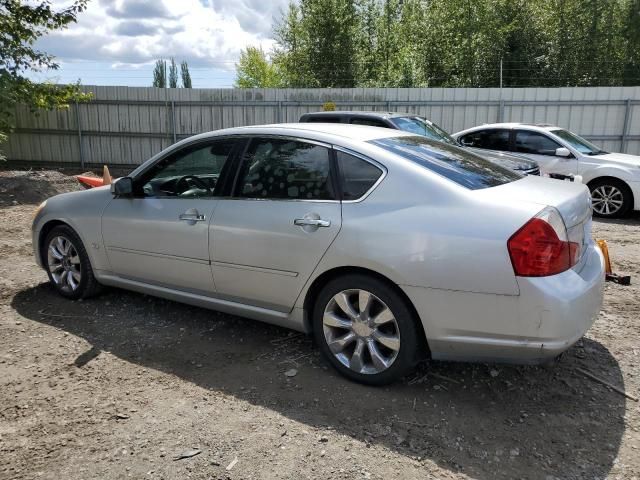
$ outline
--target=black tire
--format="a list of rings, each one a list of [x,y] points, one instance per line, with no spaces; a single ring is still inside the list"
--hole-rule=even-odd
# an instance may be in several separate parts
[[[633,206],[633,195],[628,185],[623,181],[613,178],[606,177],[594,180],[588,184],[592,196],[592,200],[594,208],[593,212],[594,216],[605,218],[619,218],[625,216]],[[602,201],[602,192],[613,191],[609,189],[615,189],[618,193],[612,200],[620,198],[622,200],[622,204],[619,209],[613,211],[612,207],[616,205],[612,203],[607,209]],[[611,214],[605,211],[610,208]]]
[[[101,286],[95,278],[87,252],[81,240],[75,231],[70,227],[66,225],[60,225],[53,228],[46,236],[43,243],[41,257],[51,284],[61,296],[69,299],[76,300],[82,298],[88,298],[100,292]],[[49,260],[49,250],[52,242],[59,237],[68,240],[77,254],[80,263],[75,265],[73,268],[80,273],[80,279],[77,283],[75,290],[62,280],[54,278]]]
[[[314,335],[321,351],[327,360],[344,376],[357,382],[370,385],[384,385],[399,380],[413,368],[424,355],[419,355],[419,348],[424,347],[419,329],[419,321],[403,297],[385,282],[374,277],[360,274],[350,274],[332,280],[321,290],[316,299],[312,315]],[[342,363],[349,355],[353,355],[354,346],[351,354],[345,351],[350,347],[346,347],[338,354],[334,354],[329,346],[325,328],[329,331],[328,335],[332,336],[334,332],[356,335],[355,330],[344,330],[340,327],[325,326],[323,320],[325,309],[334,308],[337,304],[333,297],[343,292],[361,290],[373,294],[370,314],[367,318],[374,317],[387,306],[396,322],[391,325],[387,324],[369,329],[378,331],[383,328],[390,328],[393,336],[397,330],[399,345],[398,350],[387,349],[383,344],[377,344],[372,348],[364,339],[365,347],[361,358],[368,358],[372,369],[375,369],[372,353],[374,347],[378,354],[382,349],[391,356],[396,355],[387,368],[378,372],[360,373]],[[359,333],[351,343],[358,344],[362,338]],[[373,325],[373,318],[366,325]],[[339,359],[337,355],[342,355],[343,361]],[[349,319],[349,315],[344,315],[344,319]],[[358,300],[358,310],[362,310],[360,306]],[[370,335],[369,342],[373,341]]]

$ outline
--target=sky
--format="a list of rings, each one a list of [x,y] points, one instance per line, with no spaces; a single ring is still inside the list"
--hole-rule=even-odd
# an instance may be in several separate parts
[[[151,86],[153,65],[157,59],[174,57],[178,64],[184,60],[188,62],[194,88],[203,87],[231,87],[235,77],[235,65],[242,49],[249,45],[262,47],[267,52],[273,46],[272,33],[273,25],[287,7],[289,0],[91,0],[86,10],[78,16],[78,22],[65,30],[53,32],[37,41],[37,48],[54,55],[61,69],[33,75],[34,79],[65,83],[80,81],[85,85],[106,85]],[[52,8],[59,9],[71,4],[69,0],[52,0]]]

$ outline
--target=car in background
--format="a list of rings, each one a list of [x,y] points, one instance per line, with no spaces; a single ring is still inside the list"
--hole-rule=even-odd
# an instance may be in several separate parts
[[[303,114],[298,121],[304,123],[338,123],[396,129],[419,135],[454,146],[462,146],[438,125],[423,117],[415,115],[393,112],[340,111],[328,111],[326,112],[314,112]],[[525,175],[540,175],[538,164],[521,156],[512,155],[497,151],[490,151],[483,149],[470,148],[469,150],[492,162]]]
[[[343,125],[298,123],[225,129],[194,136],[176,143],[108,186],[58,195],[39,206],[33,217],[32,238],[36,260],[46,271],[53,287],[64,297],[75,300],[95,293],[101,283],[260,320],[313,334],[327,360],[344,375],[362,383],[383,384],[402,377],[422,358],[538,363],[552,359],[578,341],[593,323],[601,307],[604,278],[604,259],[591,236],[590,194],[584,185],[520,175],[452,145],[397,130]]]
[[[539,164],[543,174],[570,176],[580,176],[591,192],[594,214],[601,217],[621,217],[633,210],[640,210],[640,157],[626,154],[607,152],[574,133],[560,127],[546,124],[501,123],[483,125],[464,130],[453,135],[463,146],[474,148],[496,150],[524,155]]]

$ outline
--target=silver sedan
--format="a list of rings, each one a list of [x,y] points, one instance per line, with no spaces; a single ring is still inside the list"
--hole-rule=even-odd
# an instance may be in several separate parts
[[[601,307],[604,270],[602,255],[592,240],[590,196],[586,186],[537,177],[523,177],[461,149],[404,132],[382,128],[329,124],[293,124],[227,129],[195,136],[171,146],[108,187],[59,195],[48,200],[38,208],[33,224],[34,254],[59,293],[71,300],[91,296],[105,284],[243,316],[314,334],[325,357],[345,376],[364,383],[383,384],[403,376],[422,358],[538,363],[553,358],[574,344],[592,324]]]

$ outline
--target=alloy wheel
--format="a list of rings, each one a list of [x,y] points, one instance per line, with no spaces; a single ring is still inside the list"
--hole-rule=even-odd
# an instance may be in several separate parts
[[[370,292],[360,289],[349,289],[340,292],[333,296],[326,306],[323,315],[323,330],[326,342],[331,352],[339,362],[352,371],[363,374],[376,374],[384,371],[392,365],[398,355],[400,348],[400,332],[397,320],[388,306],[381,300]]]
[[[48,265],[49,271],[54,282],[62,291],[69,292],[74,292],[79,288],[82,276],[80,257],[76,248],[72,242],[67,238],[63,236],[55,236],[50,242],[47,249]]]
[[[592,191],[592,203],[594,211],[599,214],[607,216],[616,214],[623,207],[624,198],[623,193],[617,187],[610,185],[600,185]]]

